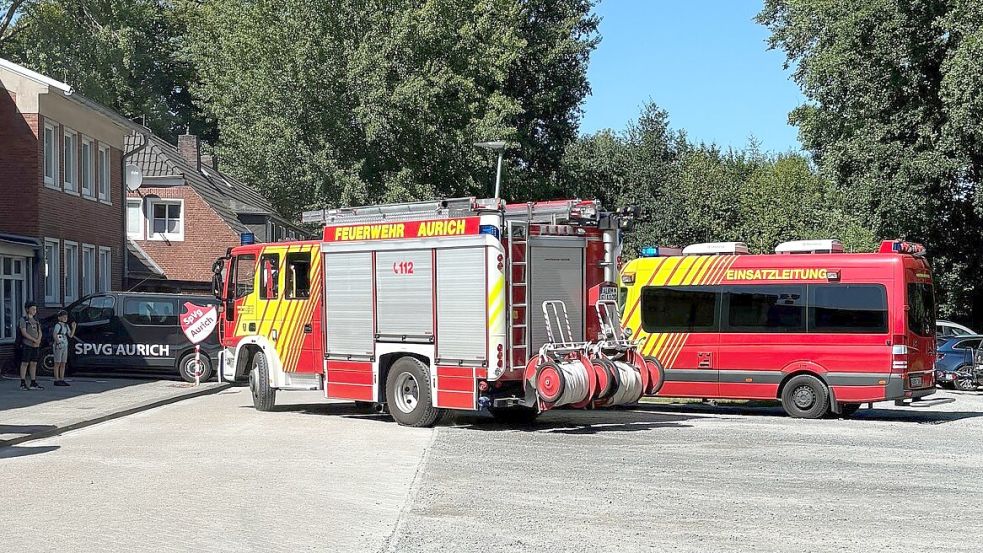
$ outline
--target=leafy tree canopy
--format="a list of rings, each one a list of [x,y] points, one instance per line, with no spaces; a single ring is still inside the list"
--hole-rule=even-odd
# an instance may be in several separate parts
[[[980,281],[983,258],[979,246],[983,241],[981,186],[983,175],[983,3],[975,0],[767,0],[757,19],[771,30],[770,46],[783,50],[808,101],[790,114],[790,121],[800,128],[800,137],[825,176],[850,189],[852,198],[862,206],[868,224],[876,236],[909,238],[925,242],[930,249],[941,286],[942,312],[946,316],[983,317],[983,285]]]

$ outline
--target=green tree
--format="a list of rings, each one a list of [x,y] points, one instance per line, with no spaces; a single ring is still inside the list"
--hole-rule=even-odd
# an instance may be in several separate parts
[[[18,7],[19,16],[0,45],[2,55],[46,75],[65,82],[86,96],[109,106],[126,116],[141,120],[156,133],[171,140],[190,125],[191,130],[209,139],[214,139],[214,126],[202,118],[195,108],[187,85],[194,80],[194,69],[176,56],[183,32],[183,27],[172,3],[155,0],[36,0],[19,4],[7,2],[11,8]]]
[[[304,207],[427,198],[438,195],[489,194],[492,178],[488,156],[471,145],[477,140],[506,139],[519,145],[509,156],[506,196],[547,181],[559,168],[559,155],[574,137],[581,101],[587,90],[585,72],[587,57],[595,42],[589,1],[477,0],[382,0],[355,2],[344,0],[260,0],[244,4],[234,0],[189,3],[189,40],[184,53],[199,70],[199,83],[193,88],[207,113],[218,122],[222,138],[217,147],[235,174],[262,187],[280,209],[293,214]]]
[[[936,271],[943,314],[983,322],[983,284],[979,282],[983,261],[979,246],[983,242],[981,192],[983,172],[983,102],[980,93],[983,89],[983,5],[976,0],[767,0],[757,20],[771,30],[770,46],[782,49],[808,101],[790,114],[790,121],[800,128],[800,138],[826,176],[847,188],[867,216],[867,223],[876,237],[903,237],[923,241],[930,249]]]

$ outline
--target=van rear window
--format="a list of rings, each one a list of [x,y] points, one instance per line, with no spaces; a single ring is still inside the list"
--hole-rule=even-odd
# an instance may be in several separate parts
[[[909,308],[907,312],[907,324],[910,331],[921,336],[935,336],[935,322],[936,310],[933,286],[929,283],[907,283],[907,298]]]

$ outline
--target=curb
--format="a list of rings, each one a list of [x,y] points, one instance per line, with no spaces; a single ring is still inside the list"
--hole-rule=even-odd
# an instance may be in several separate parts
[[[196,390],[192,388],[189,392],[161,399],[153,400],[138,404],[116,411],[100,415],[93,418],[88,418],[72,421],[34,433],[9,439],[0,439],[0,448],[8,447],[30,441],[56,436],[66,432],[90,426],[111,420],[185,400],[212,394],[222,391],[231,387],[232,383],[224,382],[208,388]]]

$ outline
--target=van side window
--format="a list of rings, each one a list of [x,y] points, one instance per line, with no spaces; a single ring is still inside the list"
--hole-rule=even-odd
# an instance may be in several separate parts
[[[887,303],[886,288],[882,285],[827,284],[829,285],[810,285],[809,312],[809,328],[811,332],[828,333],[887,333]]]
[[[176,300],[152,298],[126,298],[124,301],[123,318],[134,325],[153,326],[178,326],[178,312]]]
[[[263,299],[277,299],[279,296],[279,276],[280,270],[279,266],[280,258],[280,254],[265,254],[260,257],[260,297]]]
[[[647,332],[658,333],[685,332],[689,333],[702,332],[717,332],[718,324],[716,315],[719,292],[707,287],[689,286],[691,287],[647,287],[642,290],[641,305],[641,317],[643,329]]]
[[[306,299],[310,297],[310,275],[311,261],[310,252],[291,252],[286,254],[286,267],[285,284],[286,290],[285,295],[286,299]]]
[[[236,258],[235,277],[235,298],[241,298],[252,293],[254,285],[256,256],[252,254],[240,255]]]
[[[805,285],[771,285],[757,286],[729,286],[724,288],[724,322],[722,332],[784,333],[805,332],[806,299]]]

